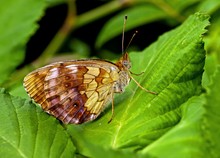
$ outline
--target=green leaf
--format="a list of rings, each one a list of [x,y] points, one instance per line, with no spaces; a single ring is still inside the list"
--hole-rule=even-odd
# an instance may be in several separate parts
[[[182,105],[181,112],[182,117],[179,123],[161,137],[159,139],[148,146],[142,151],[141,152],[143,158],[145,154],[150,153],[156,157],[171,158],[175,158],[198,157],[202,158],[203,157],[208,157],[207,151],[205,147],[205,140],[201,138],[203,137],[201,127],[204,110],[203,106],[205,103],[205,99],[204,95],[200,95],[202,96],[198,96],[190,98],[187,102]]]
[[[16,158],[21,157],[67,157],[71,157],[75,152],[75,148],[72,143],[68,135],[64,129],[54,118],[50,117],[38,107],[37,107],[32,103],[26,100],[11,96],[2,89],[0,89],[0,96],[1,104],[0,117],[1,121],[0,128],[0,157],[12,157]]]
[[[205,70],[203,74],[202,83],[203,87],[205,87],[205,88],[210,85],[210,84],[212,80],[213,75],[216,70],[217,66],[218,66],[217,55],[216,53],[212,53],[214,54],[210,54],[206,56],[205,65],[204,70]]]
[[[115,97],[115,116],[112,122],[108,125],[107,123],[111,115],[111,110],[106,111],[105,116],[101,117],[95,121],[88,124],[77,126],[72,125],[68,126],[69,132],[75,142],[78,142],[78,150],[86,156],[92,157],[94,151],[89,148],[83,148],[88,144],[95,144],[100,146],[100,148],[108,148],[116,150],[120,150],[129,152],[136,151],[146,148],[178,124],[183,117],[184,113],[181,112],[185,102],[190,98],[201,93],[201,79],[203,71],[205,55],[202,39],[202,35],[206,32],[205,27],[209,26],[208,16],[197,13],[185,21],[183,25],[159,38],[159,40],[141,53],[130,53],[131,60],[133,61],[133,65],[132,72],[139,73],[144,71],[143,75],[135,77],[140,79],[139,83],[150,90],[158,93],[158,95],[149,94],[142,90],[132,81],[124,94]],[[160,154],[160,149],[157,154],[163,157],[169,157],[173,152],[173,147],[172,145],[166,153],[167,155]],[[177,157],[182,152],[175,151]],[[188,152],[188,153],[193,152],[188,146]],[[181,146],[187,148],[183,143]],[[192,143],[189,139],[187,143]],[[191,135],[196,131],[192,131]],[[196,149],[197,153],[200,150]]]
[[[203,130],[203,136],[206,141],[206,148],[208,149],[210,157],[216,158],[220,157],[220,152],[219,154],[220,148],[220,137],[219,139],[220,132],[219,128],[220,116],[220,104],[219,106],[220,100],[220,96],[219,98],[220,90],[220,84],[219,80],[220,76],[220,67],[219,65],[216,69],[214,76],[212,78],[212,84],[207,88],[206,101],[207,99],[205,106],[204,106],[206,111],[204,119]]]
[[[37,28],[36,21],[41,17],[46,6],[45,0],[40,0],[34,1],[24,0],[20,1],[14,0],[8,1],[2,1],[0,7],[0,20],[2,25],[0,25],[0,60],[1,58],[0,66],[0,75],[1,73],[0,83],[6,80],[8,76],[22,61],[24,56],[25,50],[25,44],[30,36],[35,32]]]
[[[107,22],[102,30],[101,30],[99,35],[96,41],[96,47],[98,48],[100,47],[108,41],[120,34],[122,33],[123,23],[123,21],[122,20],[125,15],[128,15],[128,19],[129,19],[126,24],[126,30],[129,30],[136,27],[162,19],[162,18],[166,17],[166,15],[162,10],[152,5],[146,4],[144,5],[139,5],[135,7],[133,7],[124,11],[118,15],[114,17]]]
[[[29,97],[26,92],[24,88],[22,83],[19,84],[15,87],[14,88],[12,91],[11,89],[9,93],[14,96],[17,96],[28,99]]]
[[[177,157],[181,155],[187,157],[191,155],[200,157],[204,151],[199,149],[203,146],[204,139],[197,127],[204,111],[200,108],[204,98],[196,96],[201,94],[201,80],[203,72],[205,53],[203,45],[202,36],[206,31],[205,29],[209,24],[207,15],[197,13],[189,18],[179,27],[161,36],[159,40],[146,49],[141,53],[130,53],[130,57],[133,64],[131,71],[135,73],[145,72],[141,75],[133,76],[142,86],[150,90],[159,93],[156,95],[150,94],[144,91],[136,85],[134,81],[131,82],[123,94],[116,95],[114,100],[115,110],[114,118],[110,124],[107,123],[111,116],[111,107],[107,108],[95,121],[80,125],[64,125],[63,127],[51,116],[49,116],[33,104],[23,99],[13,97],[3,91],[0,96],[1,103],[0,110],[1,123],[0,128],[0,155],[11,154],[10,157],[69,157],[74,156],[75,152],[74,144],[77,150],[78,156],[95,157],[156,157]],[[179,146],[176,148],[174,142],[180,142]],[[160,147],[161,143],[164,148]]]
[[[207,55],[205,65],[205,69],[203,77],[203,86],[206,87],[210,84],[211,78],[212,78],[217,66],[220,62],[220,54],[219,56],[220,48],[220,27],[219,29],[220,21],[219,14],[215,14],[217,15],[212,16],[212,22],[210,28],[209,26],[209,31],[207,35],[205,36],[204,40],[206,44],[205,43],[205,48],[207,51]]]

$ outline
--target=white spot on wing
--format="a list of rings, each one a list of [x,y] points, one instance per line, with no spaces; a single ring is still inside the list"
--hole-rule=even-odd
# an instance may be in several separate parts
[[[49,79],[57,78],[59,75],[59,69],[55,67],[53,68],[48,72],[50,73],[46,76],[45,80],[51,80]]]
[[[70,72],[73,73],[77,73],[78,71],[78,67],[77,69],[76,65],[67,65],[66,68],[72,71]]]

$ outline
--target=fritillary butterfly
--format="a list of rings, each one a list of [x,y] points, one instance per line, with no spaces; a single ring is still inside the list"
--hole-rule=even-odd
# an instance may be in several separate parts
[[[125,88],[129,83],[132,78],[138,85],[140,87],[146,91],[154,94],[154,92],[149,91],[140,86],[138,82],[134,80],[129,70],[131,66],[129,58],[128,53],[123,53],[123,55],[118,62],[114,63],[104,60],[93,59],[79,60],[73,60],[61,62],[57,62],[38,69],[28,74],[24,79],[24,85],[25,89],[31,98],[42,107],[43,110],[50,114],[54,116],[66,124],[79,124],[96,119],[99,115],[105,108],[108,102],[111,101],[112,103],[112,117],[114,109],[113,98],[114,93],[122,93],[125,89]],[[124,30],[123,35],[124,37]]]

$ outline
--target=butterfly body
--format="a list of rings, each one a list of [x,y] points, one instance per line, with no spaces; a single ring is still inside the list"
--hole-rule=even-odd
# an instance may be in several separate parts
[[[25,89],[29,95],[36,103],[40,104],[43,110],[59,119],[64,123],[68,123],[79,124],[89,121],[94,120],[105,108],[108,102],[111,101],[113,102],[113,94],[123,92],[125,88],[130,82],[130,74],[129,70],[131,66],[130,65],[128,54],[124,53],[121,59],[115,64],[105,60],[90,59],[86,60],[76,60],[60,62],[54,63],[44,67],[38,69],[28,74],[24,79],[24,85]]]

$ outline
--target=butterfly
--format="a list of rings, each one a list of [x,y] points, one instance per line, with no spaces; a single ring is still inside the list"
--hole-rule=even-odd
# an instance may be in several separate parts
[[[52,115],[66,124],[79,124],[96,119],[105,108],[110,100],[112,103],[112,116],[109,122],[111,121],[114,113],[114,102],[113,104],[114,93],[120,93],[124,92],[125,88],[129,83],[132,78],[135,81],[139,87],[150,93],[155,94],[155,93],[145,89],[132,77],[130,72],[131,64],[128,53],[124,53],[117,63],[108,62],[107,60],[95,59],[73,60],[54,63],[38,69],[28,74],[24,79],[23,86],[31,98],[42,107],[43,110]]]

